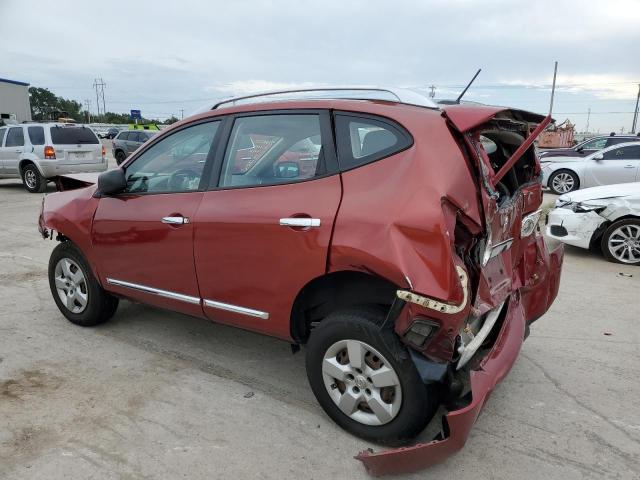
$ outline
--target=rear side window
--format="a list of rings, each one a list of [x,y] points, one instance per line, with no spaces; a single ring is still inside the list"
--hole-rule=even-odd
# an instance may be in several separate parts
[[[20,127],[9,128],[8,132],[5,146],[8,147],[24,146],[24,138],[23,129]]]
[[[6,133],[6,129],[0,129],[0,148],[3,144],[3,141]]]
[[[90,128],[78,127],[63,127],[53,126],[51,129],[52,144],[64,145],[77,144],[100,144],[99,140]]]
[[[399,152],[411,146],[413,141],[408,132],[398,125],[384,119],[343,114],[339,114],[335,117],[338,158],[341,170],[347,170],[376,161]]]
[[[28,132],[31,144],[34,145],[44,145],[45,143],[44,132],[44,128],[39,126],[28,127]]]

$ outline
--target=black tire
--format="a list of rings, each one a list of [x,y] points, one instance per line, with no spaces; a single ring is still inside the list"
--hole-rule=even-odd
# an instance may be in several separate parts
[[[66,241],[59,244],[53,251],[50,258],[48,272],[50,288],[55,302],[61,312],[68,320],[77,325],[84,326],[94,326],[109,320],[116,312],[119,302],[118,298],[111,295],[104,291],[94,276],[86,260],[78,248],[72,242]],[[74,287],[82,291],[86,296],[86,305],[82,311],[74,312],[63,303],[61,296],[56,285],[56,267],[61,260],[70,260],[80,269],[84,279],[84,289],[79,286]],[[68,289],[63,292],[68,293]]]
[[[555,172],[551,175],[548,181],[548,187],[554,194],[558,195],[562,195],[579,189],[580,187],[579,179],[576,173],[569,170],[563,169]],[[560,190],[557,186],[554,186],[554,180],[561,175],[565,177],[570,177],[572,184],[569,188],[564,191]]]
[[[115,158],[117,165],[120,165],[126,158],[126,154],[121,150],[117,150],[115,154]]]
[[[321,322],[312,332],[307,346],[306,359],[306,367],[309,383],[319,403],[324,410],[336,423],[349,432],[364,439],[387,445],[399,445],[414,437],[424,429],[435,413],[438,405],[438,401],[435,388],[426,386],[422,381],[410,357],[409,353],[393,332],[388,330],[380,331],[379,326],[385,317],[385,312],[374,308],[361,307],[333,313]],[[343,395],[343,389],[350,388],[355,391],[358,378],[349,380],[352,384],[342,383],[340,387],[337,381],[328,388],[325,384],[322,366],[326,353],[338,343],[345,340],[362,342],[378,351],[396,373],[401,391],[401,403],[397,414],[389,421],[380,425],[368,425],[352,418],[341,410],[330,396],[328,389],[340,391],[336,395]],[[362,403],[357,403],[356,411],[361,410]]]
[[[601,249],[605,258],[611,262],[629,265],[640,265],[640,245],[640,241],[631,239],[632,244],[629,245],[633,256],[639,258],[639,261],[633,261],[628,252],[623,252],[622,249],[616,254],[610,246],[610,242],[613,236],[613,246],[622,245],[622,236],[630,232],[630,237],[639,237],[635,236],[640,233],[640,219],[628,218],[612,223],[604,232],[601,239]]]
[[[28,163],[22,170],[22,181],[25,188],[28,192],[33,193],[45,193],[47,186],[47,180],[42,176],[37,168],[33,163]]]

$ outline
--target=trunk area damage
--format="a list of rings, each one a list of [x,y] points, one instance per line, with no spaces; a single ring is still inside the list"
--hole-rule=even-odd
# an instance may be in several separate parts
[[[437,413],[430,425],[441,425],[440,432],[429,442],[378,452],[370,450],[360,452],[355,458],[362,461],[369,474],[378,475],[414,472],[439,462],[463,447],[472,427],[495,386],[508,374],[528,333],[529,325],[546,312],[557,295],[563,252],[561,243],[548,248],[538,228],[542,198],[541,171],[532,142],[549,122],[551,118],[497,107],[480,108],[458,105],[445,108],[444,115],[459,138],[459,143],[478,179],[478,201],[482,206],[484,225],[479,229],[457,209],[450,208],[452,240],[460,286],[456,302],[448,302],[423,296],[408,290],[399,290],[387,320],[396,320],[395,331],[424,356],[410,352],[423,380],[443,383],[450,394],[443,401],[444,414]],[[430,324],[442,324],[435,337],[430,335],[433,330],[416,328],[416,324]],[[417,317],[424,318],[423,322],[410,321]]]

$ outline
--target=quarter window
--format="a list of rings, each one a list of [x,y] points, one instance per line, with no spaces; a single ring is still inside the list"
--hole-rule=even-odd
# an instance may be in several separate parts
[[[341,170],[348,170],[383,158],[399,152],[409,147],[412,143],[411,137],[401,128],[392,124],[385,120],[340,114],[336,116],[336,136],[338,151],[338,158]]]
[[[125,176],[127,185],[126,191],[130,193],[170,193],[195,191],[199,189],[203,174],[205,164],[213,143],[220,121],[215,121],[196,125],[182,129],[166,137],[146,150],[126,168]]]
[[[221,187],[269,185],[307,180],[327,173],[324,163],[320,117],[316,114],[281,114],[241,117],[235,120],[224,160],[220,182]]]
[[[30,141],[32,145],[44,145],[45,143],[44,128],[39,126],[28,127],[28,132]]]
[[[8,129],[0,129],[0,147],[2,147],[4,138],[6,133],[6,130]]]
[[[6,141],[6,147],[24,146],[24,135],[22,127],[15,127],[13,128],[9,128]]]

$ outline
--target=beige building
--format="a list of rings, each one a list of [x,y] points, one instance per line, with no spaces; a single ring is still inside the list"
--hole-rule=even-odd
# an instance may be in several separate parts
[[[29,83],[0,78],[0,121],[8,119],[20,122],[31,120],[31,112],[28,91]]]

